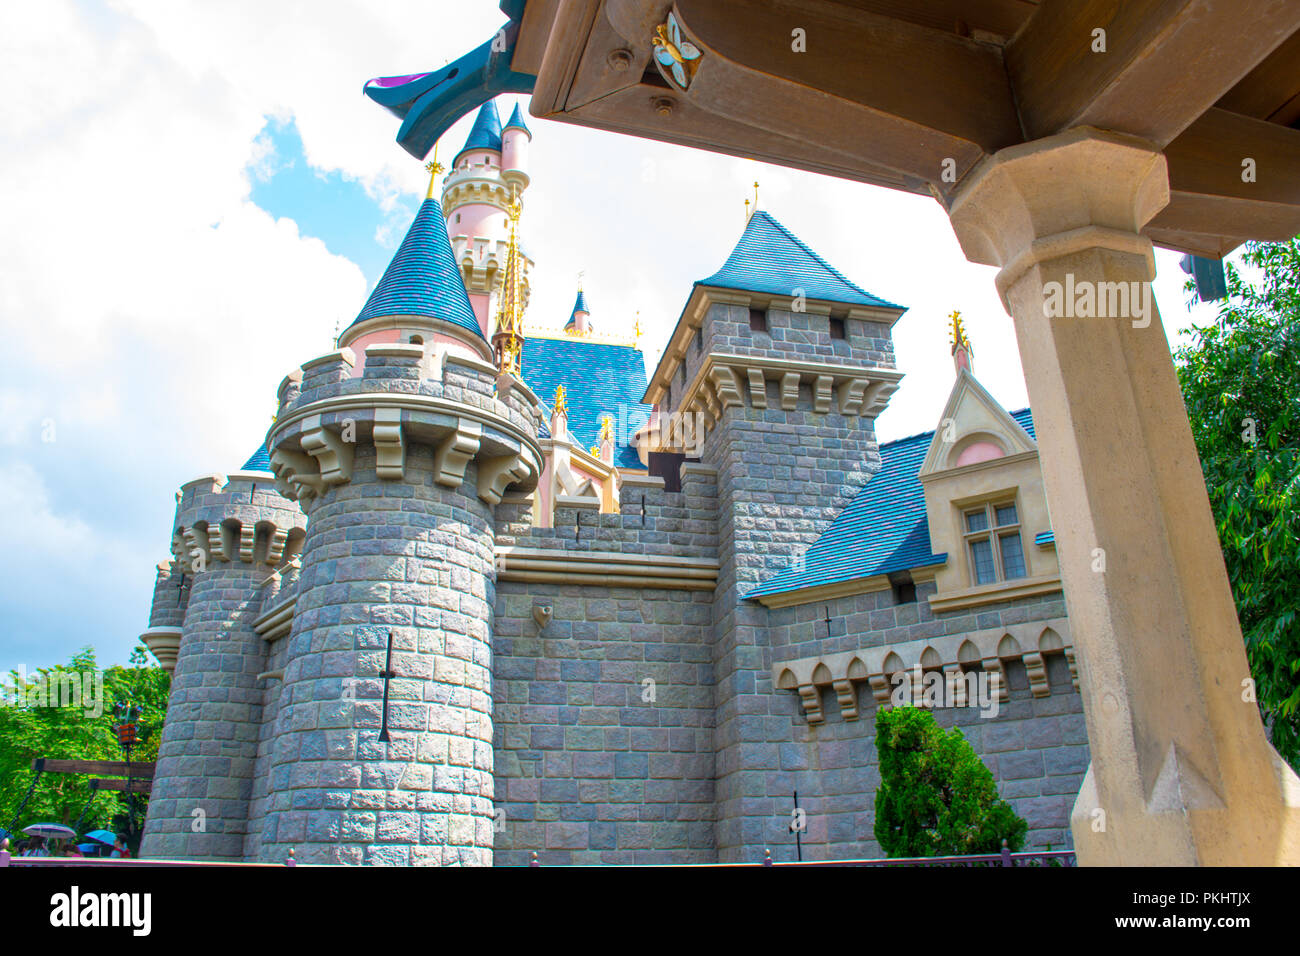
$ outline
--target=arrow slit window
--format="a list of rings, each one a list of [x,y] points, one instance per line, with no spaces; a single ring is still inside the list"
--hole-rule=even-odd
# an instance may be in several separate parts
[[[1018,512],[1014,501],[989,504],[963,512],[964,537],[971,564],[971,572],[974,584],[979,585],[1025,577],[1027,573],[1021,536]]]

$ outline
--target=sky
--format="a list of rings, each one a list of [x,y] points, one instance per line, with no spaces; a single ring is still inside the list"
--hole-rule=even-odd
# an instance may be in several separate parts
[[[365,79],[437,69],[488,39],[504,21],[494,0],[223,0],[44,0],[0,6],[0,323],[6,342],[0,354],[0,672],[64,662],[81,646],[95,646],[101,664],[123,662],[147,626],[156,563],[167,560],[177,487],[199,476],[237,470],[264,438],[285,373],[330,349],[335,333],[354,319],[411,221],[429,181],[423,166],[394,143],[399,121],[361,95]],[[521,240],[535,262],[528,324],[557,327],[568,317],[580,271],[594,322],[601,331],[629,333],[639,312],[651,370],[696,281],[718,269],[739,236],[756,180],[760,204],[844,274],[872,293],[910,308],[893,330],[903,384],[877,425],[883,441],[935,428],[953,379],[945,316],[960,308],[974,348],[976,376],[1008,410],[1028,404],[1012,326],[994,290],[994,269],[966,262],[942,210],[933,200],[745,160],[532,118],[531,186],[524,195]],[[1155,294],[1171,342],[1213,313],[1208,305],[1189,312],[1177,254],[1158,249]],[[438,155],[446,162],[465,140],[472,115],[444,135]],[[503,118],[522,97],[501,97]]]

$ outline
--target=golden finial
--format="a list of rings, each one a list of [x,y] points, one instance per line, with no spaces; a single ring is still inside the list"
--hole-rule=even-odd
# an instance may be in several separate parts
[[[954,353],[958,347],[963,348],[968,351],[973,351],[960,317],[960,311],[954,310],[949,316],[952,322],[951,329],[952,346]]]
[[[522,259],[518,243],[518,222],[522,207],[516,189],[512,191],[508,207],[510,227],[506,260],[496,321],[496,330],[492,337],[493,346],[497,349],[499,371],[519,376],[523,339]]]
[[[756,212],[759,207],[758,196],[759,186],[759,182],[755,181],[753,184],[754,190],[754,211]]]
[[[601,423],[600,438],[602,441],[613,438],[613,422],[611,416],[605,415],[602,419]]]
[[[432,160],[425,164],[424,168],[430,173],[430,181],[426,196],[426,198],[433,198],[437,177],[442,172],[444,168],[437,160],[437,144],[435,141]]]
[[[639,341],[643,334],[643,330],[639,318],[639,309],[636,313],[636,317],[634,321],[634,344],[639,344]]]
[[[744,201],[745,209],[745,222],[748,223],[751,214],[750,211],[750,201],[747,197]]]
[[[565,389],[562,384],[557,386],[553,406],[554,413],[558,415],[565,415],[567,418],[567,403]]]

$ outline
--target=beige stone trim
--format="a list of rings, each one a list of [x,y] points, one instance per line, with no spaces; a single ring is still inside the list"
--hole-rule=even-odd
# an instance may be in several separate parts
[[[619,552],[581,552],[507,547],[496,549],[497,580],[624,588],[635,587],[683,590],[714,590],[720,565],[716,558],[690,558],[674,555],[642,555]]]
[[[1062,583],[1059,573],[1040,577],[1015,579],[977,586],[958,591],[932,595],[928,599],[933,612],[953,611],[1062,591]]]
[[[140,639],[146,646],[158,662],[160,667],[170,675],[174,672],[182,636],[182,629],[178,627],[156,627],[148,630],[141,634]]]
[[[400,408],[375,408],[372,439],[376,449],[376,473],[379,478],[394,480],[402,480],[405,474],[405,456],[406,448]],[[419,350],[420,346],[407,346]],[[368,356],[371,349],[367,349]]]
[[[557,494],[555,498],[555,510],[566,509],[585,511],[599,511],[601,503],[599,498],[594,495],[576,494],[572,495],[566,494]],[[591,488],[590,481],[584,483],[586,487]]]
[[[1020,659],[1026,666],[1035,698],[1051,694],[1043,655],[1060,652],[1070,661],[1074,654],[1068,619],[1062,617],[970,632],[780,662],[772,665],[773,687],[799,692],[809,724],[825,720],[820,705],[820,687],[830,686],[835,690],[845,720],[858,719],[855,684],[867,682],[880,707],[889,707],[892,690],[891,674],[911,674],[918,666],[925,670],[944,670],[950,683],[963,666],[976,666],[999,677],[992,683],[1001,701],[1009,698],[1003,661]],[[1077,678],[1071,666],[1071,677],[1077,691]]]
[[[275,605],[255,619],[253,623],[254,631],[267,641],[272,642],[288,635],[291,629],[296,603],[296,594]]]
[[[459,418],[456,430],[442,440],[435,451],[433,469],[435,482],[447,487],[456,488],[464,481],[465,471],[469,462],[478,452],[481,445],[482,427],[481,423]]]
[[[793,590],[760,596],[754,599],[766,607],[775,609],[801,605],[855,595],[890,590],[891,583],[887,575],[877,575]]]

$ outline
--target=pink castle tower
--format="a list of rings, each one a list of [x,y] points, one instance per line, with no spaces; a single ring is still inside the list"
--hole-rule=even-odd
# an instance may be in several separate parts
[[[517,106],[503,129],[494,100],[482,106],[465,144],[455,156],[442,188],[442,209],[456,262],[462,273],[467,292],[485,338],[491,339],[505,269],[509,230],[509,205],[528,187],[527,156],[531,135]],[[527,306],[532,260],[521,253],[522,269],[520,288],[523,306]]]

